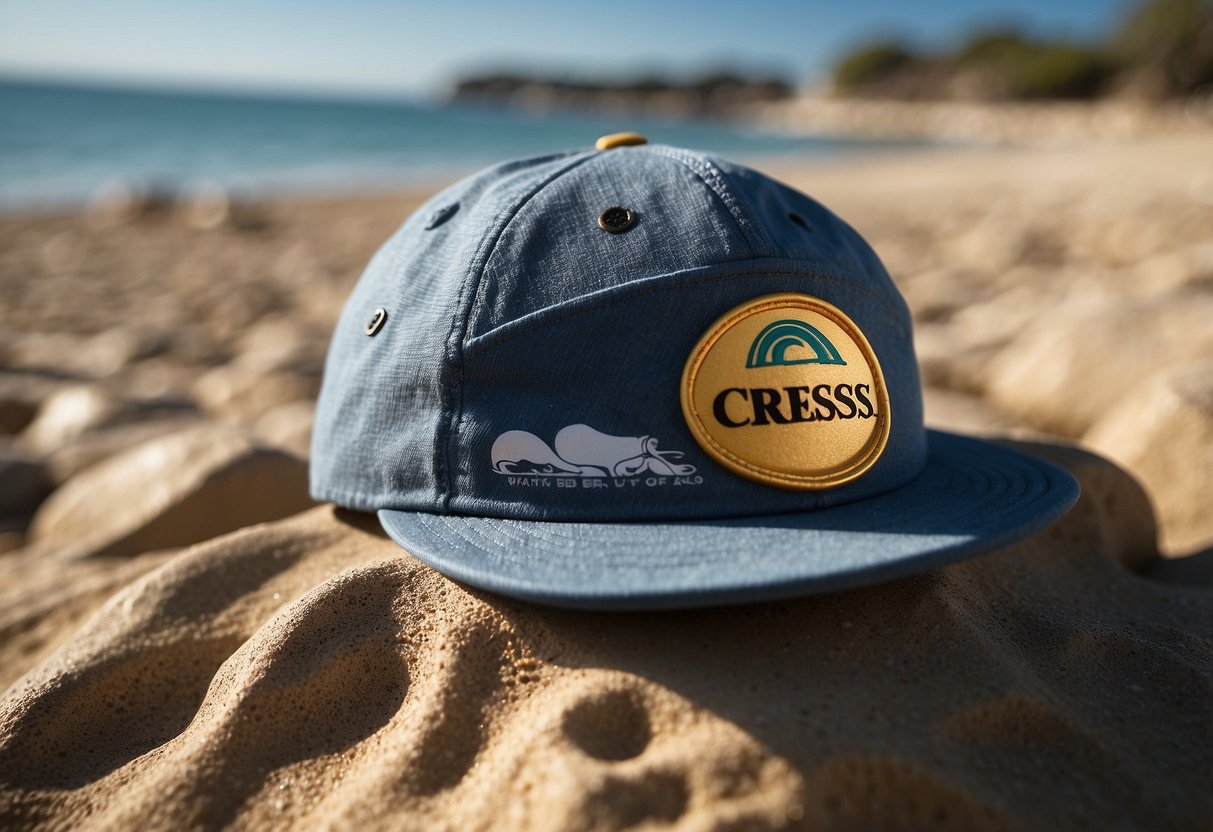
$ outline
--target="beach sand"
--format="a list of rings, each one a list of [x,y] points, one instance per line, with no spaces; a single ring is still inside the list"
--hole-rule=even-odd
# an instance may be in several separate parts
[[[325,346],[335,317],[368,257],[426,194],[176,206],[113,198],[77,214],[0,218],[0,687],[0,823],[7,828],[542,829],[1206,829],[1213,758],[1213,568],[1213,157],[1208,136],[1177,136],[1077,147],[937,150],[835,163],[771,162],[765,170],[817,197],[859,228],[881,255],[912,306],[931,424],[997,436],[1073,470],[1084,494],[1069,516],[1032,538],[977,559],[880,586],[781,603],[664,614],[583,614],[545,609],[470,590],[434,573],[383,536],[374,518],[308,502],[304,458]]]

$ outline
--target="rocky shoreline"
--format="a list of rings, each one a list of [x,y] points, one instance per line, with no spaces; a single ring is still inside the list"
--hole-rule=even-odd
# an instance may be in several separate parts
[[[1109,141],[1172,135],[1213,135],[1213,97],[1195,97],[1185,102],[1154,102],[1128,99],[1091,101],[1018,102],[918,101],[841,97],[820,93],[746,106],[743,118],[777,129],[799,134],[880,139],[912,139],[973,143],[1031,145],[1079,145],[1094,141]]]

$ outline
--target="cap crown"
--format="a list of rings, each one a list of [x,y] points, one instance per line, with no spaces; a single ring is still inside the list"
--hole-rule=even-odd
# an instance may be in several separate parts
[[[346,304],[330,346],[312,441],[312,495],[363,511],[390,508],[530,519],[619,521],[720,517],[798,511],[843,503],[891,490],[913,478],[925,463],[926,443],[909,311],[874,252],[856,232],[817,202],[753,170],[697,153],[656,144],[541,157],[499,164],[459,182],[426,202],[375,255]],[[682,411],[679,383],[689,356],[712,323],[739,304],[773,293],[807,294],[841,310],[863,334],[884,373],[891,420],[885,450],[861,477],[825,490],[792,491],[737,475],[701,449]],[[636,221],[622,234],[599,228],[599,215],[612,205],[629,208]],[[372,337],[366,323],[380,307],[387,318]]]

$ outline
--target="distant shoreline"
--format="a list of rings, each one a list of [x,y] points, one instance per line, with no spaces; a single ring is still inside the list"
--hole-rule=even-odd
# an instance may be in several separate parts
[[[753,123],[797,133],[867,139],[954,141],[1004,144],[1055,144],[1205,133],[1213,134],[1213,97],[1185,102],[1150,103],[1128,100],[987,103],[951,101],[916,101],[838,97],[822,94],[806,94],[785,101],[755,104],[745,108],[744,118]]]
[[[1129,101],[1026,103],[915,102],[800,94],[788,100],[736,103],[709,119],[665,110],[628,109],[617,96],[568,108],[549,98],[545,104],[529,98],[451,107],[394,106],[286,100],[261,100],[43,86],[35,88],[0,85],[0,103],[17,116],[0,127],[0,215],[55,214],[102,206],[102,211],[142,211],[144,206],[361,195],[434,189],[495,161],[590,146],[598,135],[625,129],[643,131],[655,142],[695,148],[758,165],[785,160],[821,161],[955,145],[1068,145],[1186,134],[1213,135],[1213,106],[1207,98],[1183,104],[1151,104]]]

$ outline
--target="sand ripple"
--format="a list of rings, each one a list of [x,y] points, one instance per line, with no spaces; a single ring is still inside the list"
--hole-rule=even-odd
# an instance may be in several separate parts
[[[1213,737],[1199,702],[1208,694],[1210,597],[1198,590],[1151,581],[1125,566],[1134,559],[1107,546],[1108,505],[1130,510],[1143,499],[1135,483],[1095,456],[1058,450],[1084,482],[1085,497],[1069,518],[1033,540],[976,560],[883,586],[781,604],[650,615],[588,615],[543,609],[465,590],[401,553],[367,517],[326,507],[232,534],[179,553],[117,592],[57,652],[12,686],[0,709],[0,805],[8,822],[59,828],[198,827],[604,829],[672,824],[684,829],[895,828],[966,829],[1169,826],[1198,829],[1206,817],[1204,791]]]

